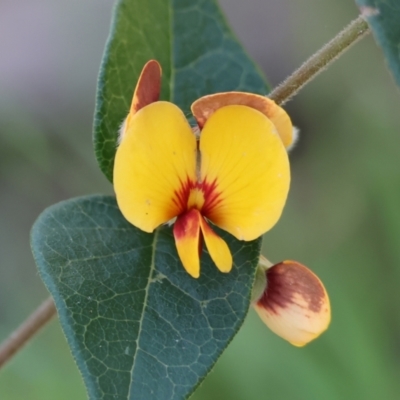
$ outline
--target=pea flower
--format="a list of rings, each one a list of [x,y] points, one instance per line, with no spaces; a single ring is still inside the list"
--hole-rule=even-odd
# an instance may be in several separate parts
[[[247,241],[254,240],[273,227],[280,217],[288,194],[290,179],[290,171],[286,147],[293,142],[293,129],[290,119],[285,111],[268,98],[248,93],[233,92],[223,93],[202,97],[192,104],[192,111],[199,128],[192,129],[182,111],[174,104],[164,101],[158,101],[161,87],[161,66],[154,60],[150,60],[144,67],[137,83],[129,113],[121,128],[119,146],[116,153],[114,168],[114,187],[119,208],[126,219],[135,226],[146,232],[153,232],[160,224],[173,223],[173,233],[178,254],[185,269],[194,279],[200,276],[200,251],[203,241],[216,267],[222,272],[228,273],[232,267],[232,256],[227,244],[213,229],[213,224],[228,232],[238,239]],[[199,139],[195,133],[200,130]]]

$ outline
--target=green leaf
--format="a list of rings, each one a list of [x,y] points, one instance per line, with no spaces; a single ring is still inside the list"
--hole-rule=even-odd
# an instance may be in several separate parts
[[[376,40],[382,49],[389,67],[396,81],[398,86],[400,86],[400,54],[399,50],[400,46],[400,2],[397,0],[356,0],[356,1],[361,11],[365,16],[374,34]]]
[[[39,217],[32,230],[32,250],[42,278],[54,298],[62,326],[74,356],[82,373],[90,399],[114,399],[157,400],[186,398],[204,378],[242,324],[249,306],[249,299],[260,248],[260,240],[241,243],[228,234],[219,232],[233,251],[234,267],[230,274],[222,274],[217,270],[207,253],[203,250],[201,275],[200,279],[193,279],[184,271],[178,258],[170,226],[160,228],[153,234],[144,233],[128,223],[120,213],[114,198],[106,196],[89,196],[63,202],[49,208]]]
[[[94,141],[96,156],[101,170],[111,182],[118,130],[128,112],[136,82],[143,66],[150,59],[158,59],[163,69],[162,99],[174,102],[189,116],[191,103],[203,95],[219,92],[237,90],[266,94],[268,89],[258,69],[244,51],[230,30],[215,0],[129,0],[120,0],[115,10],[111,32],[105,52],[99,78],[94,128]]]

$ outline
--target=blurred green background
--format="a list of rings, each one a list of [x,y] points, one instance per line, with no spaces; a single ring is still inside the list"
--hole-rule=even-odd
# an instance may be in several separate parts
[[[333,317],[330,329],[318,340],[302,349],[293,347],[271,333],[252,311],[242,329],[193,398],[197,400],[225,400],[396,399],[400,398],[400,210],[400,95],[385,66],[381,52],[370,36],[357,45],[286,105],[294,122],[301,130],[301,140],[291,156],[293,181],[288,204],[279,225],[264,238],[264,252],[270,260],[297,259],[312,268],[325,283],[331,298]],[[38,276],[29,248],[29,230],[39,213],[53,203],[75,196],[93,193],[112,193],[112,189],[97,167],[91,144],[91,129],[97,74],[108,30],[113,2],[109,0],[60,1],[42,0],[3,0],[0,4],[0,267],[0,340],[4,338],[48,296]],[[235,31],[249,52],[261,66],[272,85],[277,84],[356,16],[358,11],[352,1],[286,0],[222,0],[222,5]],[[0,372],[0,400],[82,400],[86,398],[84,387],[57,321],[53,322]]]

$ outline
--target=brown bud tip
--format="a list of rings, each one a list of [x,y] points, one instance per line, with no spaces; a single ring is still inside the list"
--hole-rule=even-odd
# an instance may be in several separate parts
[[[161,65],[155,60],[149,60],[144,66],[138,79],[135,90],[133,95],[129,113],[122,124],[119,130],[118,141],[119,145],[123,139],[133,117],[139,110],[150,104],[159,100],[161,89],[161,78],[162,72]]]
[[[142,108],[150,104],[159,100],[160,93],[161,89],[161,76],[162,72],[160,64],[155,60],[149,60],[144,66],[140,75],[133,95],[130,112],[132,116],[133,115]]]
[[[267,286],[261,297],[254,303],[254,307],[262,320],[272,331],[295,346],[303,346],[317,337],[328,328],[331,319],[330,302],[326,291],[322,283],[314,273],[303,265],[295,261],[283,261],[266,270]]]

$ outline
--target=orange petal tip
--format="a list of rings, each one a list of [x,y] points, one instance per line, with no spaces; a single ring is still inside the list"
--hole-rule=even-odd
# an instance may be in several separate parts
[[[155,60],[149,60],[144,66],[138,80],[133,96],[130,111],[132,115],[134,114],[142,108],[150,104],[159,100],[161,89],[161,78],[162,72],[160,64]]]
[[[161,89],[161,78],[162,72],[160,64],[155,60],[149,60],[144,66],[138,79],[132,99],[129,113],[119,129],[118,144],[120,144],[125,137],[126,133],[129,128],[132,118],[138,111],[146,106],[159,100]]]
[[[290,118],[286,112],[272,100],[267,97],[251,93],[239,92],[223,92],[202,97],[193,103],[191,107],[192,112],[197,121],[198,125],[202,128],[209,117],[217,110],[222,107],[230,105],[244,105],[259,111],[271,120],[275,127],[285,147],[291,146],[293,139],[293,130]]]
[[[198,278],[200,275],[200,259],[201,239],[200,235],[201,231],[201,221],[202,217],[199,211],[195,209],[193,209],[178,217],[174,225],[173,230],[177,251],[180,259],[186,271],[194,278]]]
[[[295,261],[284,261],[264,270],[267,283],[266,288],[259,299],[253,303],[254,308],[264,323],[275,333],[292,344],[299,347],[303,346],[316,338],[328,328],[331,318],[330,302],[326,291],[321,281],[313,272],[303,265]]]

